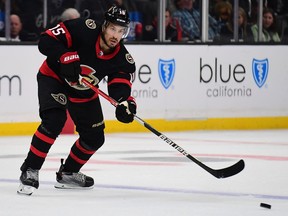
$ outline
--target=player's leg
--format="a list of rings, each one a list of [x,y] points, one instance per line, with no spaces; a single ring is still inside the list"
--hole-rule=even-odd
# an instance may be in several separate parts
[[[104,141],[104,124],[102,111],[99,99],[98,97],[97,99],[86,103],[69,103],[69,111],[72,118],[76,126],[76,129],[80,136],[79,137],[71,148],[69,155],[64,164],[62,160],[61,166],[56,176],[57,182],[55,186],[57,188],[92,188],[94,184],[93,178],[79,172],[83,165],[85,165],[93,154],[103,145]]]
[[[58,136],[61,132],[66,120],[66,105],[67,101],[65,96],[64,91],[60,83],[56,80],[52,78],[38,74],[37,78],[38,84],[38,94],[40,107],[40,111],[41,123],[34,134],[32,138],[29,151],[25,160],[21,167],[20,185],[17,192],[21,194],[25,194],[30,195],[33,193],[34,189],[39,187],[39,180],[38,173],[42,166],[51,147]]]

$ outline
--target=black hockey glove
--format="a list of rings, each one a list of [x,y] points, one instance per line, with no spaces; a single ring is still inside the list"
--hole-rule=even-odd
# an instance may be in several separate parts
[[[115,112],[117,120],[124,123],[129,123],[133,121],[134,119],[134,114],[136,114],[136,107],[137,107],[133,97],[129,97],[128,100],[122,102],[116,107],[116,111]]]
[[[78,56],[77,52],[66,52],[68,53],[64,53],[60,58],[61,67],[60,72],[63,77],[69,82],[73,85],[73,84],[77,84],[77,83],[79,79],[79,75],[81,71],[80,62],[79,56]]]

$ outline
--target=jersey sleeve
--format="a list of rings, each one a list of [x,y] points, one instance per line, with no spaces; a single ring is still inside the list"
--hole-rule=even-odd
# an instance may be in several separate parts
[[[133,80],[136,68],[134,60],[130,53],[126,49],[123,44],[120,44],[121,48],[121,52],[120,50],[119,55],[117,58],[117,63],[119,68],[118,72],[109,75],[108,78],[108,92],[110,96],[119,102],[121,102],[127,100],[131,95],[132,84],[132,80]]]
[[[127,100],[130,97],[131,93],[132,83],[132,79],[134,75],[134,73],[120,72],[116,73],[113,73],[115,74],[108,76],[108,91],[109,95],[117,101],[120,102]]]
[[[73,41],[73,26],[76,26],[80,24],[81,20],[80,19],[76,19],[74,20],[70,20],[57,24],[55,27],[48,29],[43,33],[42,33],[38,44],[38,48],[41,53],[46,56],[52,58],[59,59],[61,55],[65,53],[70,51],[74,51],[73,48],[73,43],[75,43],[75,41]]]

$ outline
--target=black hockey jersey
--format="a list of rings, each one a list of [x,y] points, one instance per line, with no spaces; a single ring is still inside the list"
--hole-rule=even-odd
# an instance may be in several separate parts
[[[108,89],[109,95],[119,102],[125,100],[131,95],[132,77],[135,71],[135,64],[133,59],[121,41],[115,48],[113,52],[107,55],[102,52],[99,44],[101,35],[101,25],[95,23],[95,21],[91,19],[83,19],[82,18],[62,22],[52,28],[47,30],[42,34],[38,45],[39,51],[47,57],[40,68],[40,73],[57,79],[66,86],[69,98],[91,98],[95,97],[95,92],[85,87],[85,88],[76,87],[74,88],[70,87],[60,73],[60,65],[59,60],[62,55],[67,52],[75,51],[78,53],[82,70],[81,75],[90,79],[95,85],[107,76]]]

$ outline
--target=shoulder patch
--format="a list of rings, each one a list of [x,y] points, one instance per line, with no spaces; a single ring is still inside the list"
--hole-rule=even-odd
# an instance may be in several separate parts
[[[134,64],[134,60],[130,53],[127,53],[125,56],[127,61],[131,64]]]
[[[87,19],[85,22],[86,26],[91,29],[96,29],[96,25],[95,21],[91,19]]]

